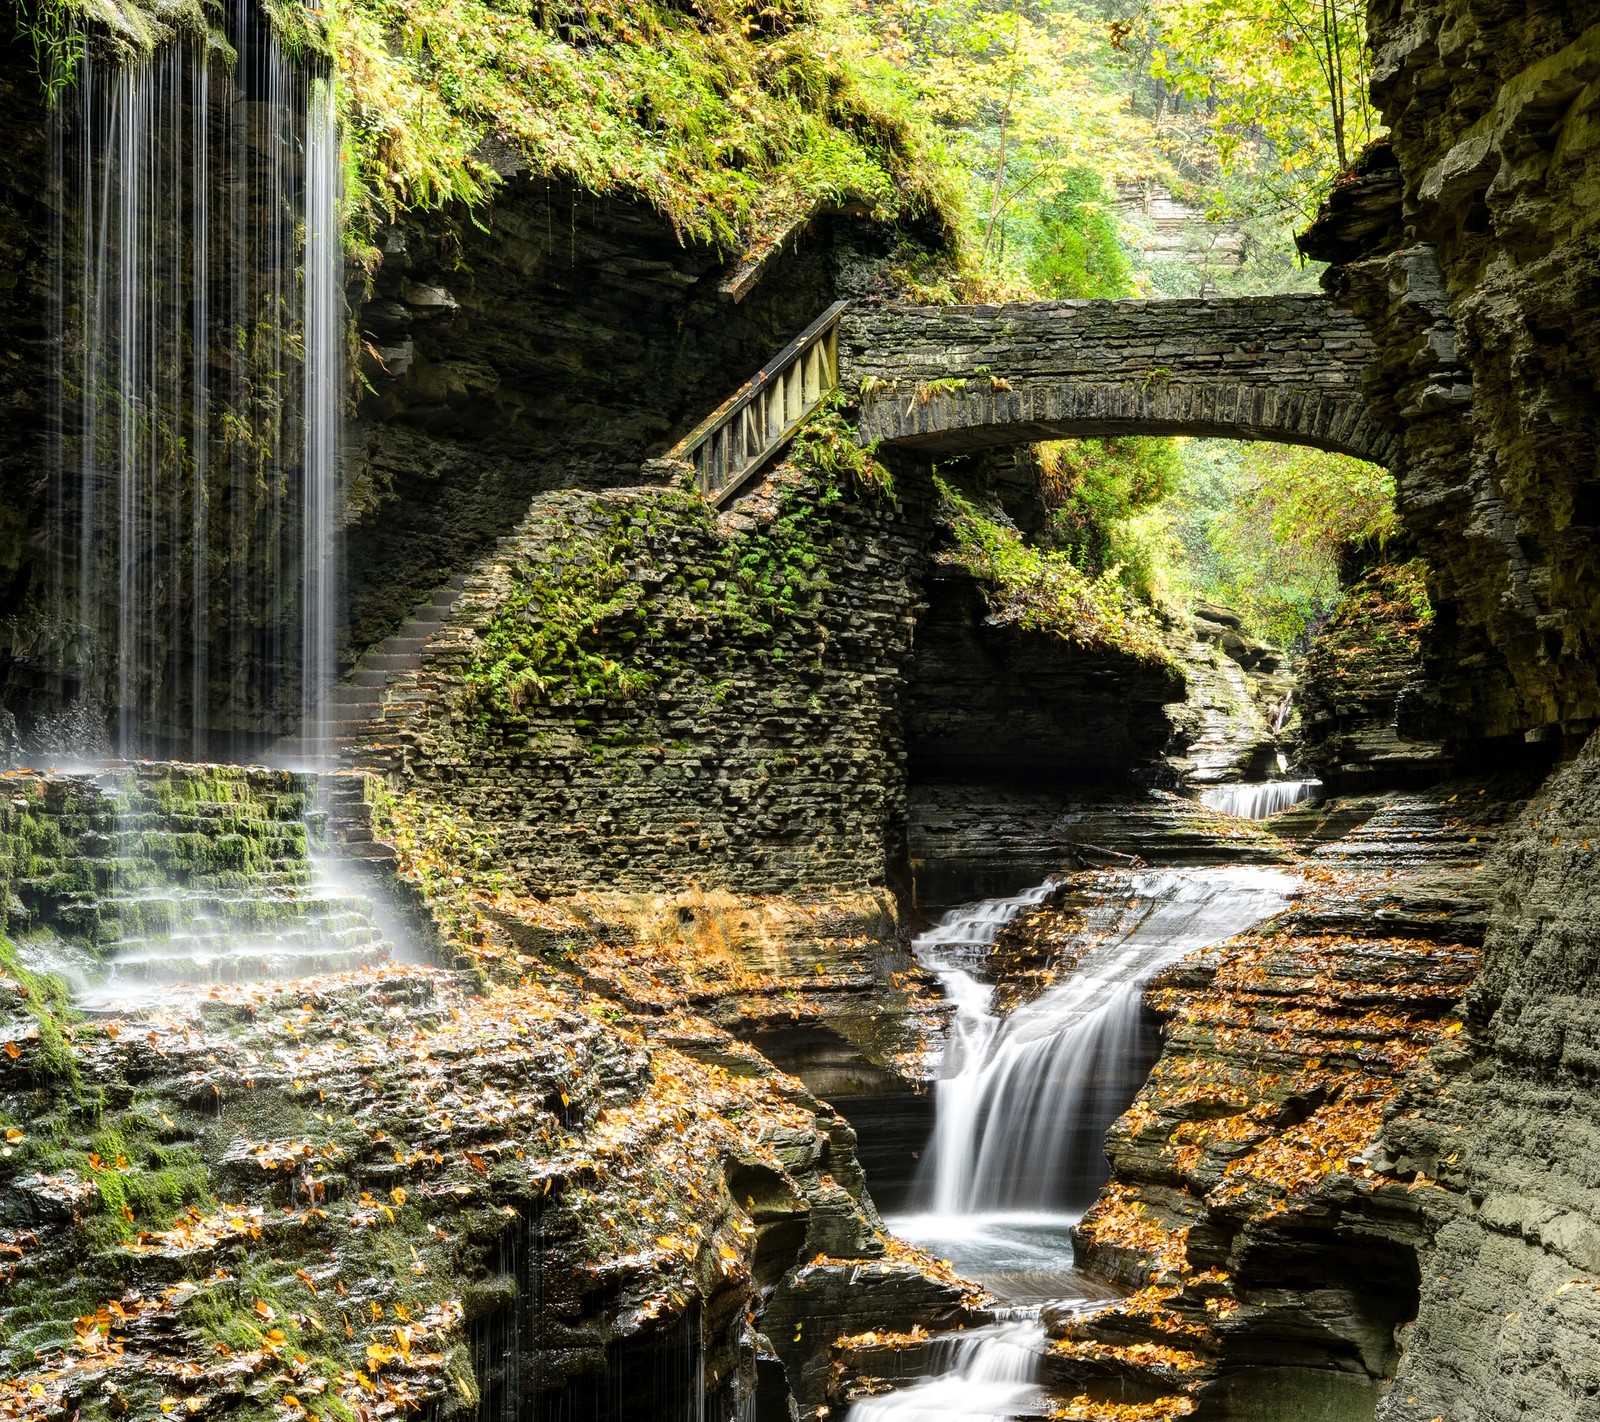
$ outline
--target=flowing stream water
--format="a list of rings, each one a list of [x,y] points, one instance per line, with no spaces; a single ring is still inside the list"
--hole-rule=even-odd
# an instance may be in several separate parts
[[[1322,788],[1322,781],[1314,779],[1302,779],[1251,783],[1240,783],[1211,786],[1202,790],[1199,797],[1202,804],[1218,812],[1254,820],[1265,819],[1316,795]]]
[[[1038,1371],[1046,1334],[1039,1315],[1043,1303],[1090,1308],[1111,1292],[1073,1271],[1070,1232],[1106,1178],[1104,1132],[1134,1097],[1151,1063],[1141,1046],[1143,988],[1153,975],[1195,951],[1232,937],[1283,908],[1294,880],[1282,871],[1245,866],[1180,871],[1144,870],[1109,876],[1105,894],[1087,909],[1084,941],[1091,945],[1068,975],[1005,1016],[993,1011],[994,988],[980,976],[1000,928],[1047,896],[1050,886],[953,910],[913,943],[917,960],[937,974],[956,1010],[938,1082],[934,1136],[917,1178],[918,1212],[888,1221],[897,1233],[934,1251],[991,1289],[1004,1306],[1000,1323],[934,1344],[929,1360],[934,1375],[899,1392],[855,1403],[849,1422],[977,1422],[1048,1415]]]

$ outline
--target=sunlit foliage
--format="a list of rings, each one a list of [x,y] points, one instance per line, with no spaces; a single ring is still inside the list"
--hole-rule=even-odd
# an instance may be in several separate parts
[[[346,94],[351,163],[370,202],[378,207],[480,197],[496,181],[489,156],[496,147],[539,172],[570,179],[590,192],[638,192],[669,217],[682,234],[736,250],[785,226],[820,201],[852,200],[887,218],[936,216],[942,204],[936,171],[919,151],[909,120],[861,78],[869,63],[845,14],[828,0],[757,5],[735,0],[699,0],[692,6],[613,0],[332,0],[327,19]]]
[[[1106,244],[1116,231],[1108,206],[1116,184],[1147,171],[1152,158],[1152,127],[1130,107],[1107,29],[1093,13],[1057,2],[1026,6],[995,0],[856,0],[858,10],[876,35],[879,50],[919,112],[935,125],[965,182],[965,233],[973,266],[987,278],[1013,283],[1017,295],[1107,296],[1127,294],[1126,276]]]
[[[985,512],[942,479],[935,480],[939,495],[939,518],[953,546],[947,557],[977,574],[987,585],[996,622],[1049,633],[1091,650],[1118,650],[1152,663],[1169,664],[1171,656],[1154,615],[1120,582],[1116,568],[1095,575],[1084,570],[1065,552],[1032,546],[1011,525]]]
[[[1187,555],[1195,593],[1237,609],[1254,635],[1286,647],[1311,623],[1327,615],[1339,596],[1339,560],[1342,549],[1358,544],[1382,545],[1397,528],[1393,478],[1375,465],[1316,450],[1282,445],[1192,441],[1184,448],[1184,477],[1168,508]]]
[[[1369,101],[1364,4],[1352,0],[1154,0],[1143,19],[1149,26],[1150,74],[1192,103],[1187,122],[1174,125],[1171,136],[1207,150],[1225,173],[1243,177],[1253,191],[1231,194],[1239,211],[1282,209],[1309,219],[1333,176],[1350,165],[1360,147],[1376,135],[1377,122]]]

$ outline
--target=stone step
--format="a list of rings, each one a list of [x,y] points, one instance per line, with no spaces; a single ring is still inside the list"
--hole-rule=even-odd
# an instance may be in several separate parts
[[[381,938],[360,944],[256,947],[190,956],[178,953],[163,957],[118,958],[109,963],[110,974],[97,995],[114,996],[119,986],[164,983],[232,983],[289,979],[327,972],[341,972],[387,960],[391,954]]]
[[[374,655],[415,655],[420,657],[426,648],[432,633],[423,632],[413,636],[388,638],[372,651]],[[364,661],[362,665],[366,665],[368,661]]]
[[[376,862],[391,862],[397,859],[397,853],[391,846],[374,841],[354,842],[344,847],[344,857],[352,860]]]

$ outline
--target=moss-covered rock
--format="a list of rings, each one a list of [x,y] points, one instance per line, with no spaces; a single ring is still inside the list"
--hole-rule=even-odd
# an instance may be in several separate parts
[[[1302,666],[1297,701],[1298,764],[1336,787],[1416,785],[1440,778],[1450,766],[1443,747],[1436,742],[1410,738],[1401,728],[1403,697],[1417,697],[1423,686],[1422,641],[1435,616],[1426,589],[1426,570],[1420,559],[1401,564],[1381,565],[1366,572],[1345,593],[1329,620],[1316,632]]]

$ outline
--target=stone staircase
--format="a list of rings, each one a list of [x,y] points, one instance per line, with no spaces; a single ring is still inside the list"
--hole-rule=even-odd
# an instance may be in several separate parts
[[[358,663],[349,680],[335,685],[330,692],[324,739],[308,748],[325,763],[348,759],[379,720],[388,699],[389,688],[396,679],[421,669],[423,648],[443,624],[466,584],[466,574],[458,574],[423,602],[417,604],[397,631],[370,649]]]
[[[348,880],[317,846],[322,818],[312,809],[324,779],[337,779],[340,796],[362,798],[364,777],[328,777],[266,768],[137,762],[74,781],[10,807],[14,821],[26,819],[16,840],[49,846],[49,857],[31,856],[34,871],[7,886],[28,926],[46,930],[40,952],[69,983],[79,1005],[91,1011],[122,1012],[161,1001],[171,988],[286,980],[365,967],[390,959],[392,950],[367,885]],[[381,853],[367,828],[367,859]],[[364,807],[341,811],[346,820],[362,817]]]
[[[325,816],[323,828],[327,843],[341,859],[384,867],[392,865],[397,856],[391,847],[376,840],[372,827],[372,808],[367,791],[368,773],[357,770],[341,770],[320,775],[316,807]]]

